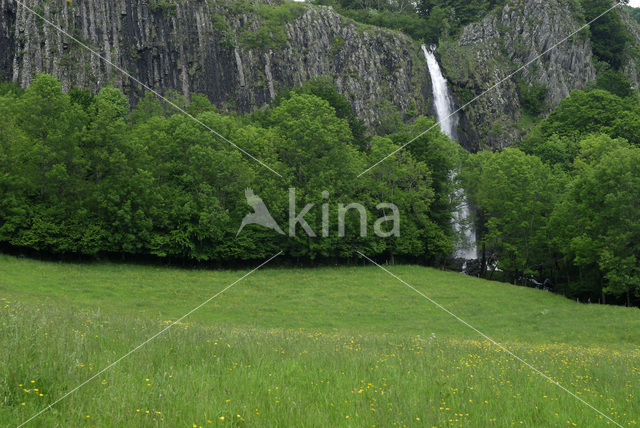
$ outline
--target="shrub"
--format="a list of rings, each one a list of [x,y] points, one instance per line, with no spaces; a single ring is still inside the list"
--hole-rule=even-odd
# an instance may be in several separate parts
[[[524,82],[520,82],[519,87],[520,103],[525,112],[532,115],[539,115],[545,110],[546,104],[546,98],[548,90],[546,86],[538,83],[528,84]]]
[[[287,35],[285,29],[285,24],[304,14],[305,6],[299,3],[291,2],[286,2],[283,4],[275,7],[267,5],[259,5],[257,8],[257,14],[263,19],[257,31],[249,30],[242,33],[240,40],[243,45],[249,48],[275,48],[284,45],[287,40]]]

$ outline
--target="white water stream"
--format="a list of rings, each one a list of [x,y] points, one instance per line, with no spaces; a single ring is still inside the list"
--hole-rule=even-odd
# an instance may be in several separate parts
[[[453,140],[457,142],[457,130],[459,117],[455,111],[455,104],[439,65],[434,53],[434,49],[429,49],[423,44],[422,49],[424,53],[432,83],[434,103],[436,111],[436,119],[440,124],[441,131]],[[455,257],[467,260],[474,260],[478,258],[475,233],[471,219],[470,209],[463,188],[458,188],[453,195],[458,204],[452,218],[454,228],[458,237],[455,248]],[[453,180],[458,174],[454,171],[451,176]]]

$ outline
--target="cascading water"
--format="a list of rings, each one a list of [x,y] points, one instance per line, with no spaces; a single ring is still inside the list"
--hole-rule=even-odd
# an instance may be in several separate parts
[[[441,131],[455,141],[458,139],[456,133],[458,122],[458,118],[457,114],[453,114],[454,108],[454,103],[448,88],[447,82],[442,73],[438,62],[434,53],[434,46],[430,51],[423,43],[422,47],[426,60],[432,83],[432,87],[437,119],[440,124]]]
[[[453,140],[457,142],[457,129],[459,117],[455,112],[454,101],[448,88],[447,81],[444,77],[434,53],[435,47],[429,50],[425,45],[421,45],[423,50],[432,82],[433,94],[437,120],[440,124],[441,131]],[[470,209],[463,190],[459,187],[453,195],[458,204],[453,215],[453,224],[456,234],[459,238],[456,244],[455,257],[467,260],[478,259],[475,233],[472,227]],[[452,179],[456,178],[457,172],[453,171]]]

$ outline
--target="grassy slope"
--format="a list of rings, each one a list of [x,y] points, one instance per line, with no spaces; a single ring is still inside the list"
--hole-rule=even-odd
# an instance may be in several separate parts
[[[177,326],[41,416],[37,425],[162,425],[173,426],[212,425],[365,426],[415,425],[532,426],[576,424],[590,426],[602,423],[596,413],[480,338],[472,331],[376,267],[308,269],[266,269],[256,272]],[[0,361],[9,361],[0,371],[0,424],[15,424],[41,408],[178,317],[241,276],[243,272],[185,270],[117,264],[59,264],[0,256],[0,297],[1,309]],[[640,384],[640,310],[579,304],[549,293],[494,283],[420,267],[396,266],[392,271],[484,332],[498,340],[625,425],[638,423]]]

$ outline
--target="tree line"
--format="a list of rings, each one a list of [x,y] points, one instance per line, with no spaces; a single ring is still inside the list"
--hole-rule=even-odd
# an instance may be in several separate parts
[[[482,152],[468,157],[462,175],[471,201],[477,210],[477,221],[480,226],[483,274],[490,277],[496,267],[513,283],[530,284],[530,277],[541,283],[547,278],[555,291],[583,300],[632,304],[640,295],[640,107],[637,96],[629,91],[624,98],[605,90],[596,88],[588,91],[575,91],[567,98],[545,119],[541,121],[517,147],[494,153]]]
[[[436,45],[440,39],[454,36],[467,24],[479,21],[492,11],[505,5],[508,0],[421,0],[417,1],[407,0],[313,0],[314,3],[331,6],[341,14],[362,23],[401,31],[418,41]],[[625,49],[631,39],[618,13],[604,13],[614,5],[614,0],[575,0],[571,6],[584,17],[585,22],[592,22],[587,31],[590,35],[593,52],[597,60],[603,63],[603,67],[610,66],[619,70],[626,54]],[[636,9],[626,7],[626,12],[636,19]],[[628,0],[621,0],[623,4],[628,4]]]
[[[358,174],[435,123],[428,117],[416,117],[407,125],[394,109],[377,124],[380,135],[371,135],[329,79],[316,79],[295,90],[281,92],[270,107],[245,115],[219,113],[204,96],[193,95],[189,101],[177,94],[166,95],[200,121],[249,152],[283,175],[278,177],[187,116],[149,94],[132,109],[122,91],[108,86],[95,95],[76,88],[65,94],[55,77],[40,74],[26,91],[7,83],[0,87],[0,245],[54,255],[154,257],[161,260],[207,262],[225,264],[265,258],[281,250],[290,261],[303,262],[353,259],[355,248],[380,259],[397,258],[442,267],[452,254],[455,238],[451,220],[455,204],[451,171],[462,167],[459,175],[475,213],[481,258],[477,275],[529,285],[546,280],[554,291],[582,300],[634,304],[640,292],[640,105],[636,94],[615,75],[606,75],[590,90],[576,91],[534,127],[518,146],[493,153],[467,154],[435,128],[360,178]],[[328,203],[331,232],[326,236],[312,238],[301,232],[292,238],[252,224],[235,236],[244,216],[252,211],[244,197],[248,187],[261,197],[280,226],[286,230],[289,217],[289,188],[296,188],[297,205]],[[368,230],[382,214],[375,207],[382,202],[396,203],[401,213],[400,237],[361,236],[358,211],[346,213],[345,237],[337,233],[338,203],[360,202],[368,211]],[[314,209],[304,217],[314,231],[322,230],[322,210]]]
[[[418,41],[429,43],[437,43],[440,38],[454,34],[464,25],[479,20],[496,7],[504,5],[507,0],[476,0],[472,1],[458,0],[421,0],[417,2],[409,0],[314,0],[313,3],[331,6],[341,14],[360,22],[381,27],[402,31]]]
[[[95,95],[76,88],[64,94],[58,81],[50,75],[38,75],[26,91],[8,83],[0,86],[0,220],[0,244],[50,254],[99,255],[118,254],[176,260],[222,263],[265,258],[282,249],[291,260],[303,261],[349,259],[357,248],[372,256],[397,256],[432,264],[442,264],[452,251],[451,209],[449,172],[460,159],[460,148],[435,129],[413,143],[414,150],[401,152],[359,179],[356,175],[434,123],[431,118],[419,117],[410,125],[403,124],[396,110],[384,120],[388,133],[382,136],[367,136],[345,97],[338,93],[329,79],[317,79],[293,91],[282,92],[269,108],[245,115],[219,113],[204,96],[194,95],[190,101],[175,93],[167,95],[189,113],[281,174],[281,179],[190,118],[149,94],[132,109],[121,90],[108,86]],[[369,231],[381,214],[375,207],[380,202],[396,203],[401,213],[401,237],[381,238],[371,234],[361,238],[358,212],[347,212],[344,238],[333,230],[326,238],[311,238],[302,232],[291,238],[258,226],[248,226],[236,237],[242,218],[251,211],[244,196],[248,187],[261,197],[282,229],[287,229],[289,214],[288,188],[296,188],[297,205],[329,203],[331,227],[335,229],[338,203],[359,202],[368,209]],[[321,230],[322,212],[316,208],[304,217],[314,231]]]

